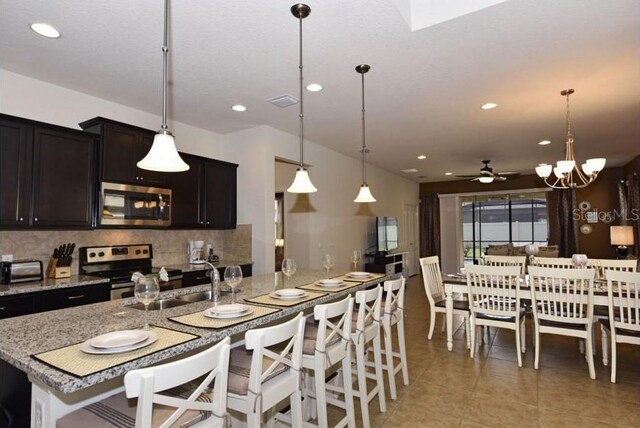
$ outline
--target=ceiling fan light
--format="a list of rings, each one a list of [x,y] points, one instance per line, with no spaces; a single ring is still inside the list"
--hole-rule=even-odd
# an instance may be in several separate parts
[[[317,192],[317,188],[313,185],[308,174],[307,168],[298,168],[293,182],[287,190],[290,193],[312,193]]]
[[[594,158],[586,160],[586,163],[591,169],[594,173],[597,173],[601,171],[604,167],[606,163],[606,159],[604,158]]]
[[[565,160],[561,161],[557,161],[557,168],[559,172],[563,174],[571,172],[574,169],[575,165],[575,160]]]
[[[363,184],[360,188],[359,192],[357,196],[354,200],[354,202],[359,203],[369,203],[376,202],[376,200],[371,193],[370,189],[367,184]]]
[[[564,174],[560,171],[558,167],[554,167],[553,170],[554,175],[559,179],[563,179],[564,178]]]
[[[492,176],[483,176],[478,178],[479,182],[486,184],[492,183],[494,181],[494,177]]]
[[[155,135],[152,146],[146,156],[136,164],[139,168],[147,170],[165,172],[179,172],[189,170],[189,165],[184,162],[180,156],[176,148],[173,135],[167,131],[160,131]]]
[[[535,170],[538,176],[542,178],[547,178],[551,175],[553,167],[552,168],[552,165],[545,164],[547,165],[539,165],[539,166],[535,168]]]

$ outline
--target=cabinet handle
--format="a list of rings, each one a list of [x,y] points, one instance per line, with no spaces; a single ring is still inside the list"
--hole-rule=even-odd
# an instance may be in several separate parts
[[[68,296],[67,298],[68,300],[72,300],[79,299],[85,297],[85,295],[79,295],[75,296]]]

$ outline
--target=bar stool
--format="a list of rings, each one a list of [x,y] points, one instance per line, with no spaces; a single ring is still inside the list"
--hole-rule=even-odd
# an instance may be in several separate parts
[[[135,427],[203,426],[224,427],[227,419],[226,404],[230,339],[227,337],[216,345],[195,355],[167,364],[130,371],[124,377],[125,391],[79,409],[65,416],[57,421],[57,427],[114,427],[133,426],[135,421]],[[137,406],[131,406],[127,398],[138,398]],[[216,386],[211,393],[208,388],[214,381]],[[204,380],[199,379],[204,376]]]
[[[303,423],[302,410],[301,379],[302,349],[305,320],[300,312],[295,318],[274,326],[246,331],[245,345],[231,350],[229,369],[229,378],[227,400],[228,408],[247,415],[247,426],[257,428],[261,426],[263,413],[288,397],[290,401],[292,426],[301,427]],[[273,351],[270,347],[278,349]]]
[[[384,309],[382,317],[382,325],[384,334],[385,348],[385,363],[383,367],[388,376],[391,399],[395,400],[397,396],[395,376],[398,372],[402,371],[404,385],[408,386],[409,382],[405,339],[404,330],[404,306],[405,278],[401,276],[400,279],[385,281],[383,287],[386,294]],[[396,326],[398,337],[398,352],[394,352],[393,347],[392,338],[393,326]],[[400,362],[396,365],[394,362],[394,358],[398,358]]]
[[[359,291],[355,293],[355,303],[359,305],[354,330],[351,335],[355,348],[356,372],[358,389],[353,392],[360,400],[363,425],[366,428],[370,427],[368,404],[377,394],[381,413],[386,411],[386,407],[382,361],[382,353],[380,327],[381,321],[380,317],[382,298],[382,287],[379,285],[372,289]],[[373,354],[374,360],[373,364],[368,364],[365,352],[369,343],[373,343]],[[367,378],[377,381],[371,391],[367,391]],[[368,366],[373,368],[373,372],[368,372]]]

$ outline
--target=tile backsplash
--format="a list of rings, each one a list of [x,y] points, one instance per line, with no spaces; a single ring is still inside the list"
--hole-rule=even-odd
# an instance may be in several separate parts
[[[220,231],[216,230],[168,230],[146,229],[107,229],[56,231],[48,230],[12,231],[0,231],[0,254],[13,254],[14,260],[25,259],[34,259],[41,260],[46,267],[54,248],[62,244],[72,242],[77,244],[72,269],[75,274],[78,268],[77,256],[79,247],[90,246],[151,243],[153,247],[153,261],[155,266],[173,265],[187,263],[187,248],[189,240],[204,240],[206,244],[211,244],[215,254],[222,258],[231,259],[252,260],[252,246],[251,242],[252,232],[251,225],[238,225],[236,229]]]

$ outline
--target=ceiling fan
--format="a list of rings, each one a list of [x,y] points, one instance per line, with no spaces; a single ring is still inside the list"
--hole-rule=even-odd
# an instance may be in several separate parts
[[[500,182],[504,181],[509,177],[514,177],[520,175],[519,173],[515,172],[498,172],[494,173],[492,168],[489,166],[490,160],[483,160],[482,162],[484,165],[480,170],[479,174],[473,175],[457,175],[457,177],[462,178],[470,178],[470,181],[478,181],[482,183],[487,184],[494,182]]]

